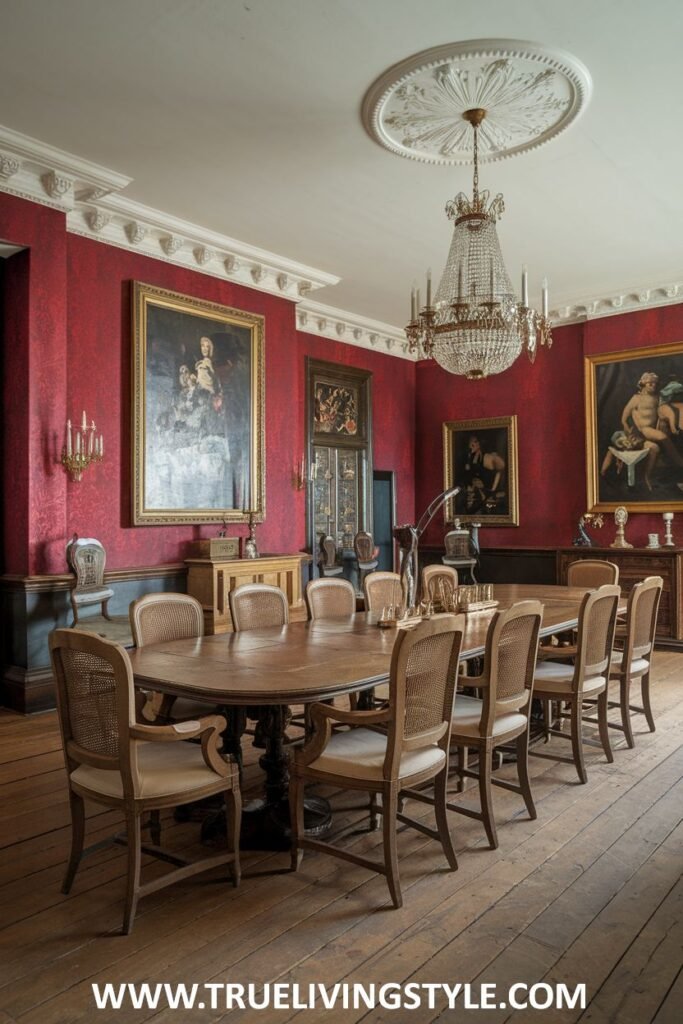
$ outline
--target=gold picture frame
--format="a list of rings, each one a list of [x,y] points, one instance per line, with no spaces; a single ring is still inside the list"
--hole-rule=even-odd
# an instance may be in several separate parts
[[[584,361],[586,432],[587,505],[589,511],[613,511],[621,505],[634,512],[683,511],[683,341],[665,345],[586,356]]]
[[[512,415],[485,419],[443,422],[444,489],[461,486],[460,493],[445,504],[445,520],[450,524],[457,518],[462,523],[480,522],[485,525],[519,526],[517,416]]]
[[[132,508],[134,524],[194,524],[214,522],[246,522],[250,513],[261,522],[265,513],[264,377],[264,317],[134,281],[132,301],[133,333],[132,356]]]

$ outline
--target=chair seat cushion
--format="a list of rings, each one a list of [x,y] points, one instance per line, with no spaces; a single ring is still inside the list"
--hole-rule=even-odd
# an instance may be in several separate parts
[[[381,781],[383,777],[383,767],[386,754],[387,740],[386,735],[361,727],[344,732],[337,732],[333,734],[323,753],[308,766],[313,770],[370,781]],[[399,773],[400,779],[428,769],[434,769],[434,774],[438,773],[446,759],[445,752],[434,744],[418,750],[406,751],[402,755]]]
[[[552,661],[544,661],[536,666],[534,677],[534,692],[536,696],[547,693],[562,695],[571,694],[575,667]],[[601,691],[606,684],[606,679],[602,675],[584,679],[583,688],[583,694]]]
[[[359,559],[358,564],[359,569],[366,571],[371,571],[375,569],[378,564],[378,560],[364,561],[360,561]]]
[[[90,604],[109,599],[115,595],[112,589],[104,587],[94,587],[92,588],[80,588],[73,590],[71,596],[75,604]]]
[[[452,740],[462,736],[476,738],[481,736],[480,725],[483,708],[483,700],[465,695],[456,694],[452,724]],[[527,716],[518,712],[505,712],[497,715],[494,721],[492,735],[496,737],[515,730],[523,731],[527,724]]]
[[[176,794],[189,798],[192,792],[219,781],[220,777],[206,765],[200,745],[184,742],[144,742],[137,743],[139,773],[141,782],[138,797],[146,799],[170,796]],[[105,796],[123,799],[122,779],[118,771],[103,770],[86,765],[81,765],[71,773],[72,781],[85,788]],[[229,788],[230,780],[225,778],[225,788]]]
[[[631,660],[630,671],[630,676],[639,676],[647,673],[650,669],[650,662],[642,657]],[[611,669],[611,673],[615,674],[619,674],[622,669],[624,651],[613,651],[612,656]]]

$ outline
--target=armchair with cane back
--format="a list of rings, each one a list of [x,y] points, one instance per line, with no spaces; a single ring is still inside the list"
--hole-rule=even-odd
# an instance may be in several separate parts
[[[237,767],[218,752],[218,740],[226,721],[218,715],[167,726],[141,725],[136,722],[133,676],[128,654],[120,645],[78,630],[58,629],[50,637],[50,652],[57,689],[58,707],[68,781],[72,828],[71,850],[62,891],[69,894],[84,850],[85,821],[84,804],[85,798],[122,812],[126,822],[128,858],[123,934],[131,931],[139,897],[208,869],[231,863],[234,885],[240,880],[239,843],[241,804]],[[160,847],[157,836],[152,846],[141,843],[142,814],[191,802],[216,794],[224,794],[227,803],[231,840],[228,850],[193,862]],[[176,870],[142,884],[140,877],[142,852],[176,865]],[[184,741],[201,738],[201,745]]]

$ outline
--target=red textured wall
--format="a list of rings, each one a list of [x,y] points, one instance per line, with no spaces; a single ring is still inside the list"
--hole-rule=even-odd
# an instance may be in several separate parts
[[[396,484],[396,514],[398,523],[413,522],[415,513],[414,496],[415,464],[415,364],[409,361],[359,348],[301,332],[298,338],[299,381],[305,382],[305,357],[340,363],[372,371],[372,402],[374,469],[394,472]],[[299,421],[303,426],[305,414],[305,396],[302,391]]]
[[[425,506],[443,487],[442,423],[448,420],[466,420],[517,414],[518,420],[520,527],[487,527],[481,534],[482,546],[533,546],[556,545],[571,542],[573,526],[585,503],[581,326],[572,326],[555,331],[555,342],[550,352],[542,351],[532,366],[524,356],[508,371],[481,381],[469,381],[449,374],[432,361],[421,361],[417,367],[417,506]],[[427,543],[439,544],[444,534],[444,519],[437,517],[425,538]]]
[[[293,449],[292,422],[298,422],[297,394],[299,385],[296,359],[294,304],[286,300],[74,235],[68,235],[68,309],[69,361],[68,408],[78,420],[84,407],[104,434],[106,454],[104,463],[88,470],[80,484],[68,484],[68,532],[99,537],[106,547],[109,568],[169,563],[191,555],[190,543],[199,537],[216,535],[217,526],[132,526],[130,482],[130,421],[131,281],[135,280],[265,315],[266,417],[266,521],[256,529],[260,551],[297,551],[304,543],[303,498],[293,487],[290,466],[297,463]],[[247,532],[237,525],[229,530],[233,535]],[[297,438],[296,452],[301,456],[301,440]]]
[[[443,487],[441,428],[443,421],[518,414],[520,526],[482,529],[481,540],[484,547],[568,546],[576,533],[576,520],[586,508],[584,381],[583,356],[683,341],[683,304],[599,319],[554,330],[553,350],[540,353],[532,367],[523,356],[509,371],[481,382],[470,382],[451,376],[432,362],[421,362],[417,368],[417,507],[421,507]],[[636,546],[646,544],[648,531],[663,534],[661,514],[633,514],[627,529],[628,540]],[[615,533],[609,513],[602,531],[593,533],[597,544],[610,544]],[[431,529],[426,542],[440,543],[444,528],[442,520]],[[677,538],[683,544],[683,526]]]
[[[4,342],[3,361],[4,379],[3,402],[5,458],[4,463],[4,569],[5,573],[51,573],[63,564],[66,485],[64,470],[58,464],[65,413],[66,373],[66,239],[64,214],[10,195],[0,194],[0,239],[28,249],[8,259],[5,278]]]

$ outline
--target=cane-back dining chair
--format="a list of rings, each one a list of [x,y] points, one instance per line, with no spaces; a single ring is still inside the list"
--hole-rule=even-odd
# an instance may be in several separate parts
[[[129,615],[133,640],[136,647],[176,640],[199,638],[204,635],[204,617],[201,604],[192,596],[180,593],[163,592],[145,595],[132,602],[129,608]],[[161,722],[205,715],[212,710],[211,705],[187,698],[178,698],[153,692],[147,694],[147,701],[141,713],[151,721]]]
[[[464,616],[436,616],[409,630],[399,630],[392,653],[389,704],[378,711],[345,711],[323,704],[312,705],[313,738],[295,753],[290,772],[290,797],[292,828],[292,870],[300,865],[304,848],[326,852],[385,875],[394,907],[402,906],[396,839],[397,821],[406,824],[439,841],[452,871],[458,867],[447,824],[446,789],[453,696],[465,623]],[[371,818],[381,813],[383,833],[383,861],[372,860],[304,835],[303,818],[304,785],[311,780],[338,788],[366,791],[371,795]],[[436,830],[398,811],[399,794],[403,792],[420,800],[427,800],[423,793],[411,789],[433,779],[435,787],[435,805]],[[333,731],[333,725],[342,723],[351,727],[346,731]],[[381,795],[381,809],[375,802]]]
[[[104,573],[106,562],[106,552],[101,542],[93,538],[79,538],[75,535],[66,548],[67,563],[76,576],[70,595],[73,614],[72,626],[77,626],[80,608],[96,605],[100,605],[103,618],[110,619],[108,612],[108,602],[114,595],[114,591],[104,583]]]
[[[588,589],[595,589],[604,585],[617,584],[619,580],[619,568],[617,564],[607,560],[597,559],[578,559],[568,564],[567,570],[567,586]],[[577,651],[576,635],[571,633],[554,638],[555,642],[546,642],[541,645],[539,652],[540,659],[575,659]]]
[[[498,842],[492,802],[492,784],[522,794],[530,818],[535,819],[536,815],[528,772],[529,729],[534,673],[543,605],[537,601],[524,601],[494,615],[487,633],[483,672],[481,676],[467,678],[467,686],[482,690],[482,699],[457,693],[454,707],[450,747],[458,750],[457,772],[461,780],[466,777],[478,779],[481,810],[476,811],[454,803],[447,803],[449,809],[483,822],[491,848],[497,848]],[[492,774],[493,749],[516,740],[516,759],[518,785]],[[467,755],[470,747],[478,752],[478,768],[476,772],[467,767]]]
[[[608,683],[620,593],[619,585],[603,585],[596,590],[588,592],[583,599],[579,614],[576,657],[573,665],[547,660],[538,663],[535,674],[534,695],[542,700],[544,711],[544,728],[546,740],[552,735],[572,740],[572,759],[534,749],[529,752],[535,756],[574,764],[581,783],[587,782],[582,736],[582,724],[583,720],[594,721],[583,714],[584,701],[597,702],[597,721],[600,739],[607,761],[613,762],[608,725]],[[552,725],[552,702],[559,702],[560,708],[569,703],[570,711],[559,710],[555,718],[570,720],[570,735]]]
[[[57,689],[58,708],[68,779],[72,829],[71,851],[62,890],[69,894],[83,853],[85,827],[84,798],[122,811],[126,820],[128,856],[127,881],[122,933],[131,931],[139,898],[171,883],[230,862],[235,886],[240,882],[239,841],[241,806],[237,767],[218,752],[218,740],[226,721],[218,715],[167,726],[136,724],[133,676],[130,661],[124,647],[80,630],[58,629],[50,637],[50,653]],[[192,862],[155,844],[149,847],[141,841],[141,816],[145,813],[193,802],[215,794],[224,794],[228,805],[230,850]],[[176,865],[176,870],[143,884],[140,879],[141,857],[143,851]],[[199,737],[202,745],[184,742]]]
[[[613,651],[610,672],[610,679],[618,681],[620,689],[620,701],[608,700],[609,708],[620,707],[621,724],[610,721],[609,726],[624,732],[628,748],[635,746],[630,712],[644,714],[650,731],[655,732],[655,725],[650,702],[650,685],[651,659],[653,655],[658,612],[663,586],[662,576],[649,577],[634,586],[629,595],[627,607],[625,627],[617,629],[617,643],[622,645],[620,649]],[[634,679],[640,679],[642,702],[642,707],[630,704],[630,685]]]
[[[403,603],[403,592],[401,578],[398,573],[381,571],[376,571],[366,576],[363,582],[363,587],[366,611],[380,614],[384,608],[393,607],[397,609]]]
[[[375,546],[374,541],[371,534],[366,531],[360,531],[355,535],[354,542],[354,552],[355,552],[359,576],[359,584],[361,588],[364,580],[367,574],[372,572],[377,568],[378,562],[378,550]]]
[[[423,600],[431,601],[437,603],[443,603],[444,598],[450,596],[458,585],[458,575],[457,570],[449,566],[436,564],[425,566],[422,571],[422,586],[421,590]]]
[[[326,577],[333,577],[343,575],[344,567],[337,560],[337,549],[335,539],[331,536],[321,535],[320,540],[318,565],[321,576]]]
[[[306,588],[306,601],[310,620],[346,617],[353,615],[356,610],[356,594],[353,586],[349,581],[341,579],[322,579],[310,580]]]
[[[229,593],[229,604],[234,628],[237,632],[260,628],[287,625],[289,620],[289,609],[286,595],[279,587],[261,583],[247,583],[236,588]]]

